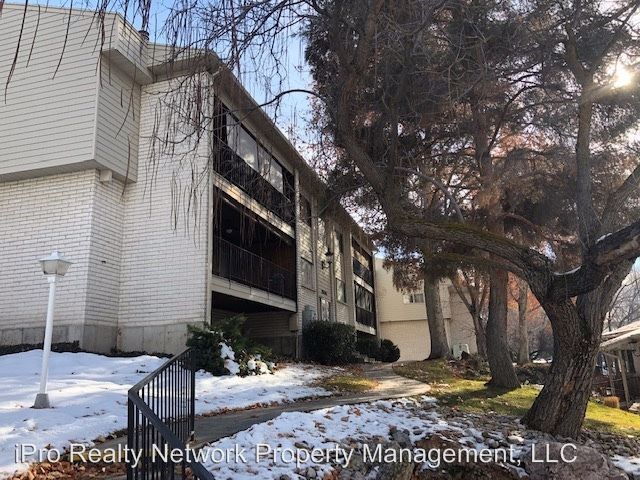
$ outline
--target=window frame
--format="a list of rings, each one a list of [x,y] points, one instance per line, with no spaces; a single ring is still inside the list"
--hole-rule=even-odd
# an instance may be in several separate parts
[[[313,268],[313,262],[308,260],[304,257],[300,257],[301,283],[302,286],[311,290],[316,290],[315,283],[315,278]],[[307,278],[306,278],[305,270],[308,266],[309,277],[310,283],[306,283]]]
[[[330,322],[331,320],[331,302],[328,298],[324,297],[320,297],[320,320]],[[326,319],[325,316],[325,306],[326,308]]]
[[[336,299],[337,301],[342,303],[347,304],[347,299],[346,282],[340,278],[336,277]]]

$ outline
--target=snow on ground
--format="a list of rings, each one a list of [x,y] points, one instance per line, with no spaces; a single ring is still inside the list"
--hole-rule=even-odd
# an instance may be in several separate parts
[[[328,391],[319,387],[309,386],[314,382],[330,374],[335,373],[336,369],[325,368],[300,364],[290,364],[272,374],[245,377],[233,376],[216,377],[203,373],[198,373],[196,389],[196,413],[200,414],[233,408],[244,408],[258,404],[284,403],[303,398],[332,395]]]
[[[628,474],[630,478],[640,478],[640,457],[624,457],[617,455],[612,458],[612,462],[619,468],[623,470]]]
[[[255,425],[244,431],[218,441],[203,449],[201,454],[205,467],[214,473],[215,478],[233,478],[234,480],[277,479],[286,474],[291,478],[299,478],[292,474],[297,468],[313,467],[319,479],[332,469],[328,462],[301,461],[297,465],[295,460],[291,461],[287,452],[303,445],[322,450],[335,450],[337,445],[342,445],[350,439],[358,441],[375,436],[388,437],[391,426],[401,430],[406,429],[420,434],[412,433],[412,441],[422,438],[427,434],[452,429],[451,425],[440,417],[434,410],[416,409],[408,409],[403,406],[416,403],[408,398],[394,401],[381,401],[365,404],[339,406],[308,412],[285,412],[273,420]],[[237,462],[232,458],[227,462],[218,462],[220,451],[233,451],[237,446],[246,452],[244,458]],[[266,444],[282,449],[278,452],[274,451],[271,458],[263,457],[258,461],[255,454],[268,452],[257,444]],[[431,403],[435,400],[424,396],[422,402]]]
[[[71,442],[91,444],[96,438],[126,428],[127,402],[127,390],[167,360],[151,356],[125,357],[109,357],[86,353],[51,353],[48,390],[54,410],[36,410],[31,408],[38,390],[42,350],[32,350],[27,352],[0,356],[0,479],[25,466],[15,464],[15,445],[34,443],[39,449],[48,445],[63,449]],[[281,403],[312,396],[331,395],[325,389],[308,386],[314,381],[333,372],[333,370],[293,364],[277,370],[274,374],[245,377],[214,377],[203,372],[197,373],[196,396],[196,413],[207,413],[233,408],[242,408],[261,403]]]
[[[408,431],[412,443],[436,433],[478,452],[495,452],[496,458],[503,459],[511,447],[514,461],[510,466],[511,470],[521,476],[525,471],[518,462],[534,443],[548,441],[548,437],[539,432],[527,431],[516,420],[511,428],[517,429],[508,434],[504,423],[497,429],[487,430],[483,414],[463,414],[438,410],[434,399],[426,396],[419,400],[403,399],[333,407],[309,412],[285,412],[273,420],[260,424],[211,444],[201,450],[199,460],[218,478],[240,480],[292,478],[290,479],[322,478],[337,465],[357,470],[363,477],[367,469],[362,469],[362,462],[370,464],[377,445],[388,440],[393,429]],[[628,473],[640,475],[640,457],[613,456],[611,461]],[[440,457],[429,456],[428,462],[435,468]],[[359,454],[348,457],[350,450],[358,450]],[[366,448],[370,457],[364,457]],[[503,449],[500,454],[494,449]],[[316,451],[317,459],[311,456]],[[309,476],[309,467],[313,470]]]

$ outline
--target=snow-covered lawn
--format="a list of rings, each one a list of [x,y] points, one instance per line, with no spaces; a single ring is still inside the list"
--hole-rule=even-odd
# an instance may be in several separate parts
[[[50,445],[63,450],[70,442],[89,443],[101,436],[126,428],[127,390],[167,360],[151,356],[126,357],[109,357],[85,353],[51,353],[48,390],[54,410],[36,410],[31,408],[39,386],[41,349],[26,352],[0,356],[0,479],[26,466],[15,464],[15,444],[33,444],[40,448]],[[263,375],[240,378],[235,376],[215,377],[203,372],[197,373],[196,396],[196,412],[200,414],[247,407],[257,404],[281,403],[312,396],[331,395],[325,389],[309,386],[321,377],[331,374],[333,370],[292,364],[279,369],[272,375]]]

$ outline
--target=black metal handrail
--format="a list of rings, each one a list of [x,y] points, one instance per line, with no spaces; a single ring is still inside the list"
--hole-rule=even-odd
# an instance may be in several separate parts
[[[296,282],[294,273],[248,250],[242,248],[217,236],[214,240],[213,274],[236,281],[240,283],[254,287],[291,299],[296,300]]]
[[[213,475],[201,464],[193,459],[193,455],[189,455],[188,442],[193,439],[195,414],[195,373],[193,352],[189,348],[169,360],[134,386],[128,392],[128,448],[140,453],[140,460],[135,464],[130,459],[127,463],[127,480],[190,478],[213,480]],[[166,452],[181,452],[182,461],[175,463],[170,455],[162,456]]]
[[[293,198],[293,187],[283,178],[284,194],[277,189],[257,171],[250,166],[227,145],[220,143],[219,153],[215,156],[213,164],[214,170],[222,176],[240,188],[252,198],[264,206],[289,225],[295,225],[295,204]]]
[[[363,280],[369,285],[373,286],[373,275],[372,271],[355,258],[353,258],[353,271],[355,275],[359,277]]]
[[[360,307],[356,306],[356,321],[361,324],[371,327],[375,328],[375,313],[367,310]]]

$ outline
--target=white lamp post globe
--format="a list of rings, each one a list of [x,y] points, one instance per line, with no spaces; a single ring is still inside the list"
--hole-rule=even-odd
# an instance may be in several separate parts
[[[40,263],[44,274],[47,278],[49,283],[49,295],[43,349],[41,376],[39,392],[35,398],[34,408],[50,408],[50,403],[47,391],[48,367],[48,362],[51,349],[55,298],[56,280],[64,276],[72,263],[67,260],[58,252],[54,251],[50,256],[40,259]]]
[[[69,268],[72,263],[67,261],[59,252],[55,251],[47,257],[43,258],[39,260],[44,274],[48,276],[49,275],[55,275],[60,277],[64,276],[67,272]]]

